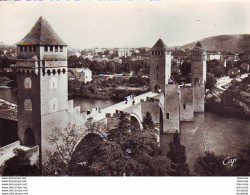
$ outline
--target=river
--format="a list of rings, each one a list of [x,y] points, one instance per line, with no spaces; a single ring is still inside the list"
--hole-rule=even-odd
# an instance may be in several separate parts
[[[199,155],[201,155],[206,151],[213,151],[215,154],[227,156],[233,156],[237,155],[237,153],[244,145],[249,144],[250,120],[243,120],[235,118],[227,118],[223,116],[208,112],[203,113],[205,114],[195,114],[195,118],[193,122],[181,122],[181,131],[180,135],[181,139],[181,143],[186,147],[187,161],[192,174],[193,172],[193,166],[196,159]],[[105,108],[118,102],[114,100],[98,100],[82,98],[75,98],[74,101],[74,106],[81,106],[81,111],[85,111],[92,108],[97,107]],[[10,89],[4,88],[0,88],[0,98],[7,100],[11,102],[16,103],[16,94]],[[169,143],[172,138],[171,134],[163,134],[160,139],[162,152],[163,155],[166,155],[169,149]]]

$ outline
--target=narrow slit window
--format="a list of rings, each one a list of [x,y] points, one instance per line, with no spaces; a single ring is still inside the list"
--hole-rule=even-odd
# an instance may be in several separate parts
[[[166,119],[169,119],[169,113],[166,113]]]
[[[55,46],[55,52],[58,52],[58,46]]]
[[[33,46],[33,51],[36,52],[36,46]]]
[[[53,46],[50,46],[50,52],[53,52]]]
[[[23,52],[23,46],[20,46],[20,52]]]
[[[32,52],[32,46],[29,46],[29,52]]]
[[[60,46],[60,52],[63,52],[63,46]]]
[[[186,104],[183,104],[183,109],[186,109]]]
[[[27,52],[27,46],[24,46],[24,52]]]
[[[48,46],[45,46],[45,52],[48,52]]]

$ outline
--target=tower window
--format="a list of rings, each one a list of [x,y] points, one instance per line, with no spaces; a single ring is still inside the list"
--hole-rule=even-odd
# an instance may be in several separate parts
[[[32,52],[32,46],[29,46],[29,52]]]
[[[186,109],[186,104],[183,104],[183,109]]]
[[[163,55],[163,51],[161,51],[161,55]]]
[[[48,52],[48,46],[45,46],[45,52]]]
[[[23,52],[23,46],[20,46],[20,52]]]
[[[169,119],[169,113],[166,113],[166,119]]]
[[[24,52],[27,52],[27,46],[24,46]]]
[[[24,102],[24,110],[27,111],[32,111],[32,103],[30,99],[26,99]]]
[[[159,66],[157,62],[157,69],[159,69]]]
[[[60,52],[63,52],[63,46],[60,46]]]
[[[55,46],[55,52],[58,52],[58,46]]]
[[[33,46],[33,51],[36,52],[36,46]]]
[[[157,72],[157,79],[159,79],[159,74]]]
[[[152,55],[154,55],[154,51],[152,51]]]
[[[31,80],[28,76],[27,78],[25,78],[24,82],[24,86],[26,89],[30,89],[32,85]]]
[[[50,52],[53,52],[53,46],[50,46]]]

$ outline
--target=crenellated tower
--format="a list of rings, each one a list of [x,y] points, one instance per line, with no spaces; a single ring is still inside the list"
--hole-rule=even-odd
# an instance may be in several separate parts
[[[206,52],[202,47],[200,42],[198,41],[194,47],[191,52],[191,60],[192,58],[191,67],[191,80],[192,84],[194,87],[194,112],[204,112],[204,101],[205,93],[206,73],[206,63],[207,57]]]
[[[55,32],[47,21],[42,17],[40,17],[31,30],[21,41],[17,43],[18,54],[17,57],[17,72],[18,120],[18,136],[22,145],[29,146],[39,145],[44,150],[47,146],[47,142],[51,132],[55,128],[62,128],[66,127],[68,120],[67,110],[68,108],[68,89],[67,66],[67,46]]]

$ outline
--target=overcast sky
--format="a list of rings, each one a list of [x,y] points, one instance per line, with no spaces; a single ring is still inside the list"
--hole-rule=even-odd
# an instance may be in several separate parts
[[[152,47],[155,42],[161,37],[168,46],[174,46],[181,45],[204,38],[211,36],[225,34],[250,34],[250,27],[249,23],[250,19],[250,5],[248,1],[236,2],[204,2],[200,3],[180,2],[134,2],[85,2],[0,2],[0,41],[9,44],[14,44],[23,38],[30,30],[41,15],[49,22],[60,37],[70,46],[75,48],[110,47]]]

